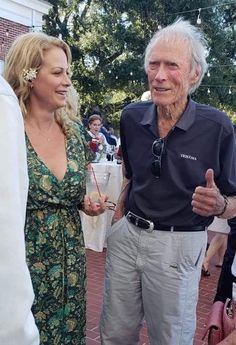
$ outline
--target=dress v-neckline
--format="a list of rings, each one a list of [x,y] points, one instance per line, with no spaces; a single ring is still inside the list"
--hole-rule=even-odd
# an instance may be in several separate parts
[[[66,169],[64,175],[62,179],[58,179],[57,177],[50,169],[34,148],[25,130],[26,141],[28,142],[28,143],[32,151],[36,157],[39,162],[47,169],[50,174],[58,183],[62,183],[64,180],[67,174],[69,166],[68,162],[67,145],[68,141],[69,140],[65,139],[65,143],[66,159],[67,163],[66,165]]]

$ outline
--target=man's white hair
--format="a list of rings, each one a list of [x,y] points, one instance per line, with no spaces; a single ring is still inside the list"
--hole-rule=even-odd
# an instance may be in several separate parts
[[[172,24],[164,28],[159,30],[154,34],[146,48],[144,65],[146,72],[148,68],[150,56],[153,49],[157,43],[163,40],[166,41],[184,41],[188,43],[192,58],[191,67],[196,70],[199,75],[198,81],[193,85],[189,91],[189,93],[193,93],[201,83],[202,80],[207,70],[208,66],[206,60],[207,55],[208,57],[208,45],[206,40],[203,34],[200,29],[190,24],[190,22],[181,18],[179,18]]]

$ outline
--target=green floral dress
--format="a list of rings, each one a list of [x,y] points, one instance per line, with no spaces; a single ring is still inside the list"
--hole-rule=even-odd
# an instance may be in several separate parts
[[[30,271],[35,294],[35,302],[32,309],[40,334],[40,344],[53,345],[75,344],[80,345],[85,344],[85,327],[86,313],[85,292],[86,274],[85,251],[79,211],[79,206],[83,200],[85,192],[85,176],[86,166],[92,158],[82,125],[74,124],[73,131],[66,140],[67,162],[67,171],[62,181],[58,180],[38,157],[26,135],[29,181],[29,190],[25,230],[27,259]]]

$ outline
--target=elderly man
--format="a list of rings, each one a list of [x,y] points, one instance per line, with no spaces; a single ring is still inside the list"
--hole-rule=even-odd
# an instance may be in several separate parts
[[[171,25],[155,33],[146,49],[145,66],[153,101],[131,104],[123,110],[121,121],[121,140],[124,163],[126,172],[123,187],[114,217],[114,223],[107,237],[107,252],[104,300],[101,321],[101,341],[103,345],[138,345],[139,333],[144,318],[146,319],[150,343],[154,345],[192,345],[196,323],[196,308],[201,267],[205,251],[207,238],[206,229],[215,215],[225,218],[230,218],[236,215],[236,161],[234,135],[232,123],[226,115],[214,108],[196,103],[189,96],[199,85],[207,69],[206,58],[206,43],[200,31],[188,22],[180,19]]]
[[[25,141],[23,119],[16,95],[4,79],[0,75],[0,98],[1,114],[0,137],[0,154],[1,158],[0,175],[0,285],[0,345],[39,345],[39,335],[31,312],[34,296],[33,290],[29,273],[26,263],[25,252],[24,229],[25,216],[28,187],[28,182]]]

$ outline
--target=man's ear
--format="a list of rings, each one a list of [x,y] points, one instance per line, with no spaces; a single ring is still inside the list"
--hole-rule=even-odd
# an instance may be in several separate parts
[[[201,67],[199,65],[197,66],[196,67],[192,77],[192,83],[194,84],[199,80],[201,71]]]
[[[192,69],[191,76],[191,82],[190,80],[191,86],[195,85],[198,81],[200,77],[201,73],[201,68],[202,67],[198,66],[193,70]]]

